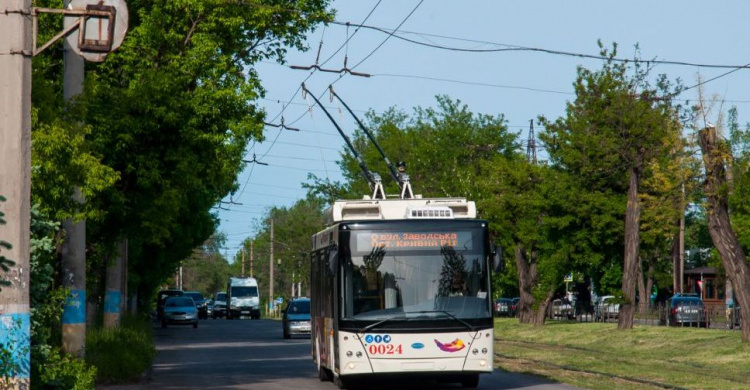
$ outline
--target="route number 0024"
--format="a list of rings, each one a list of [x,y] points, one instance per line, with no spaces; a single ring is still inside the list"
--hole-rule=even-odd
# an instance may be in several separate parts
[[[382,344],[371,344],[368,348],[370,355],[385,355],[402,354],[402,344],[397,345],[387,344],[386,345]]]

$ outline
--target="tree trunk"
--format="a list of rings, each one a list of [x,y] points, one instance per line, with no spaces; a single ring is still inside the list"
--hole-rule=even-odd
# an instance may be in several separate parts
[[[646,279],[646,294],[647,294],[646,298],[647,303],[645,307],[650,308],[650,298],[653,287],[654,281],[654,276],[653,278],[654,270],[654,264],[650,262],[648,266],[648,269]]]
[[[538,277],[536,267],[536,252],[532,251],[530,259],[527,256],[525,248],[523,244],[517,243],[515,249],[515,257],[519,274],[519,288],[520,292],[519,311],[519,323],[534,323],[534,316],[533,307],[535,300],[532,294],[532,289]]]
[[[743,342],[750,342],[750,298],[750,266],[731,225],[728,208],[728,200],[724,191],[726,191],[727,179],[722,148],[717,138],[715,128],[707,128],[699,131],[699,139],[706,171],[706,178],[704,184],[708,202],[707,209],[709,230],[712,241],[719,253],[728,278],[731,282],[742,314],[741,320],[742,338]]]
[[[635,310],[635,290],[638,265],[640,205],[638,194],[640,178],[640,164],[639,163],[629,168],[629,182],[625,223],[625,246],[622,289],[624,294],[625,302],[621,303],[618,324],[618,329],[632,329]]]
[[[637,266],[637,281],[639,301],[638,302],[638,312],[642,315],[647,313],[648,309],[648,296],[647,291],[644,280],[642,261],[639,259]]]
[[[538,309],[534,313],[533,326],[541,326],[545,324],[547,316],[547,309],[551,302],[554,295],[554,289],[550,289],[544,301],[540,303]]]

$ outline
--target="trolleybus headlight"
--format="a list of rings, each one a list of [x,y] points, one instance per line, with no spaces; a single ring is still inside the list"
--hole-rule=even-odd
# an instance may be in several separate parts
[[[357,358],[361,358],[362,357],[362,353],[363,352],[360,351],[356,352],[356,356]]]
[[[347,366],[348,369],[353,370],[354,370],[356,366],[355,365],[354,363],[348,363]]]
[[[480,360],[479,364],[481,367],[485,367],[487,364],[488,363],[484,360]]]
[[[346,354],[347,357],[351,358],[353,355],[352,351],[347,351]]]
[[[483,353],[481,354],[487,354],[488,351],[487,348],[483,348],[481,352]]]

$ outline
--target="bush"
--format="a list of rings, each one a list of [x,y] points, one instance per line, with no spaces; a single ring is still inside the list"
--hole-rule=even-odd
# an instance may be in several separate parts
[[[95,328],[87,332],[86,341],[86,362],[96,367],[98,375],[97,383],[122,383],[136,381],[149,369],[156,353],[153,343],[152,328],[148,318],[125,315],[122,319],[120,327],[111,329]]]
[[[64,353],[58,348],[46,346],[36,346],[32,348],[32,370],[31,389],[92,390],[95,388],[95,381],[97,374],[96,368],[89,366],[82,360]]]

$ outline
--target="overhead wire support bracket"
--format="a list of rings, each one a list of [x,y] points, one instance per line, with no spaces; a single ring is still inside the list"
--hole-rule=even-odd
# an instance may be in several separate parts
[[[308,66],[304,66],[292,65],[289,68],[297,70],[310,70],[315,69],[322,72],[335,73],[339,74],[343,73],[347,73],[353,76],[365,77],[367,78],[371,77],[371,74],[359,72],[354,71],[346,67],[339,69],[329,69],[323,68],[316,64]]]
[[[339,101],[351,115],[376,148],[388,167],[392,178],[398,183],[401,190],[400,195],[402,199],[407,198],[413,198],[413,193],[406,174],[398,172],[392,163],[385,154],[383,150],[375,139],[371,132],[364,125],[354,112],[350,108],[335,92],[332,85],[329,85],[329,90],[332,97],[336,97]]]
[[[295,131],[299,132],[301,130],[298,128],[292,127],[285,125],[284,118],[282,115],[280,122],[280,124],[275,124],[267,122],[264,122],[265,125],[268,126],[279,128],[286,130]]]
[[[259,161],[258,161],[255,154],[253,154],[253,159],[251,160],[247,160],[243,159],[242,162],[249,163],[254,163],[260,165],[268,166],[270,164]]]
[[[360,155],[357,152],[350,140],[330,114],[317,98],[306,87],[304,83],[302,83],[301,87],[304,94],[311,96],[319,107],[322,109],[342,137],[358,163],[370,187],[373,190],[372,199],[385,199],[385,193],[382,184],[382,180],[379,174],[371,172],[367,167]]]

